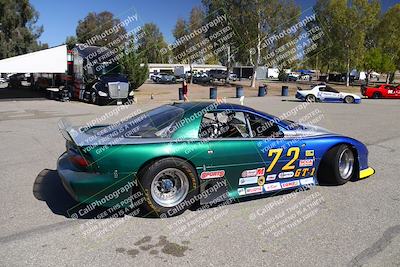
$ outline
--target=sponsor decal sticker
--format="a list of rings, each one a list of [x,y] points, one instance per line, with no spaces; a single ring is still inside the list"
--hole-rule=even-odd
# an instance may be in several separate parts
[[[301,179],[300,181],[302,186],[303,185],[315,184],[314,179],[315,178],[311,177],[309,178]]]
[[[264,190],[268,192],[269,191],[273,191],[282,189],[281,188],[281,184],[278,182],[274,182],[276,183],[269,183],[264,185]]]
[[[307,159],[303,160],[300,160],[299,163],[299,167],[310,167],[314,165],[314,160],[312,159]]]
[[[239,195],[241,196],[246,194],[245,189],[243,188],[238,188],[237,190]]]
[[[269,174],[271,175],[267,175],[266,180],[266,181],[270,181],[275,180],[277,175],[275,174]]]
[[[262,187],[260,186],[256,186],[258,187],[254,187],[246,188],[246,194],[248,194],[261,193],[262,191]]]
[[[259,178],[255,176],[255,177],[240,178],[239,181],[239,185],[255,184],[257,183],[258,179]]]
[[[283,188],[287,188],[296,187],[300,185],[300,181],[298,180],[293,180],[295,181],[284,182],[286,183],[281,183],[281,187]]]
[[[259,186],[263,186],[265,183],[265,177],[263,176],[261,176],[259,177],[257,182]]]
[[[265,168],[258,168],[257,171],[257,176],[263,176],[265,173]]]
[[[313,157],[314,155],[314,150],[306,150],[305,154],[306,154],[307,157]]]
[[[259,176],[263,176],[265,172],[265,168],[257,168],[259,169],[246,170],[242,172],[242,177],[246,177]]]
[[[204,180],[208,179],[221,178],[225,176],[225,171],[223,170],[219,170],[215,171],[203,172],[201,174],[201,179]]]
[[[294,172],[290,171],[292,172],[285,172],[279,173],[278,177],[281,179],[293,178],[292,177],[294,176]]]

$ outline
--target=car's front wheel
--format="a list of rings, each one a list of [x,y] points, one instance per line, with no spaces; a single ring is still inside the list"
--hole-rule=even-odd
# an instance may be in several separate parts
[[[98,103],[98,99],[96,94],[97,93],[93,91],[91,94],[91,103],[97,105]]]
[[[354,97],[350,96],[346,96],[344,99],[344,102],[350,104],[350,103],[354,103],[355,100]]]
[[[199,185],[197,179],[196,171],[191,164],[182,159],[176,158],[165,158],[156,161],[146,168],[141,175],[139,173],[139,185],[145,198],[144,207],[148,212],[155,212],[155,215],[161,217],[169,217],[181,214],[182,213],[196,203],[195,196],[197,194]]]
[[[334,184],[341,185],[346,183],[354,176],[355,170],[355,156],[353,150],[347,145],[343,144],[334,147],[329,150],[324,156],[321,161],[318,173],[318,180],[322,183]]]

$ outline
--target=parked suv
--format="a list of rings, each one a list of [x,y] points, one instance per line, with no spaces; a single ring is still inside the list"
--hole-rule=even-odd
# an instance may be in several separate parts
[[[227,71],[218,69],[213,69],[209,71],[208,74],[209,77],[215,80],[224,80],[226,79],[228,74]]]

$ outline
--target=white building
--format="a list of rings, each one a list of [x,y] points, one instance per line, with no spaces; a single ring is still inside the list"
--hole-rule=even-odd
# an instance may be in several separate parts
[[[149,72],[149,76],[150,76],[155,73],[172,73],[176,75],[182,74],[187,73],[185,72],[190,71],[190,65],[188,64],[172,64],[154,63],[150,63],[148,64]],[[224,66],[220,65],[197,64],[192,64],[192,68],[194,72],[204,72],[208,71],[212,69],[220,69],[224,70],[228,69]],[[180,70],[177,72],[182,72],[177,74],[175,74],[176,70]]]

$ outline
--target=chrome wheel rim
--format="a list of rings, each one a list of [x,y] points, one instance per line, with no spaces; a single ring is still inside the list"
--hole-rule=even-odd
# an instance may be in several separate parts
[[[181,170],[174,168],[168,168],[159,172],[155,177],[151,185],[151,193],[152,197],[157,204],[164,207],[173,207],[177,205],[183,201],[186,197],[188,193],[189,189],[189,183],[187,178],[185,174]]]
[[[96,101],[96,94],[94,93],[92,93],[92,103],[95,103]]]
[[[339,172],[341,177],[346,180],[350,178],[353,172],[354,160],[354,156],[352,152],[349,148],[345,148],[341,153],[339,157]]]
[[[315,96],[311,95],[307,97],[307,101],[310,102],[315,102]]]

